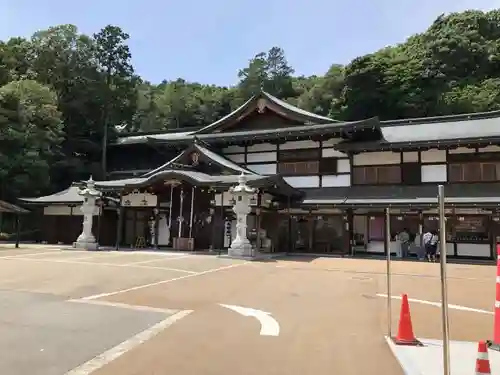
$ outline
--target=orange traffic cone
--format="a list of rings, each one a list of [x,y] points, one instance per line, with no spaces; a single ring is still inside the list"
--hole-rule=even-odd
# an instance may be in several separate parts
[[[402,300],[400,316],[398,331],[397,335],[394,339],[394,342],[399,345],[408,345],[421,346],[422,344],[418,341],[414,335],[413,331],[411,318],[409,304],[407,294],[402,294]]]
[[[479,341],[478,346],[478,350],[476,364],[476,375],[491,375],[491,371],[486,342],[484,341]]]

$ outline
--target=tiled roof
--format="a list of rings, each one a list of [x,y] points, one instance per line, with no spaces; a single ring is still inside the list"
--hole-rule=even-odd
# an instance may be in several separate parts
[[[438,185],[430,185],[410,186],[359,186],[332,188],[323,188],[301,189],[305,194],[304,204],[309,205],[322,205],[324,204],[362,206],[371,205],[388,206],[393,205],[437,205],[437,195]],[[482,183],[477,184],[451,184],[445,185],[445,201],[450,204],[463,205],[485,204],[493,206],[500,206],[500,183]]]
[[[61,204],[65,203],[68,204],[78,204],[83,202],[83,198],[78,193],[80,187],[72,186],[67,189],[50,195],[40,197],[32,198],[20,198],[20,200],[27,203],[38,204],[43,204],[47,203],[56,204],[60,203]]]
[[[0,212],[5,213],[14,213],[19,214],[28,213],[29,211],[23,208],[13,204],[3,201],[0,200]]]
[[[151,171],[145,173],[140,177],[148,177],[153,175],[159,172],[174,169],[172,166],[184,156],[191,153],[196,151],[199,152],[215,163],[236,173],[243,173],[251,175],[255,174],[254,172],[248,169],[242,167],[225,157],[220,155],[205,147],[194,141],[193,144],[171,160],[159,167]]]

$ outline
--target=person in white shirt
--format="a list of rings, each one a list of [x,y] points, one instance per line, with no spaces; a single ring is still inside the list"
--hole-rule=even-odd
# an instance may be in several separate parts
[[[436,260],[437,249],[438,245],[439,239],[437,232],[438,231],[432,230],[424,234],[423,239],[424,244],[426,252],[426,258],[427,258],[429,262],[435,262]]]

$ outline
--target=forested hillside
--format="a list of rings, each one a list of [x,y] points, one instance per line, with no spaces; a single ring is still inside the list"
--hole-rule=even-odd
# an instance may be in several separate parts
[[[439,17],[425,32],[411,37],[404,43],[357,58],[345,67],[334,63],[324,75],[306,77],[294,75],[294,69],[287,63],[285,52],[278,46],[254,56],[236,75],[234,87],[201,84],[181,79],[156,83],[146,82],[134,73],[127,41],[129,36],[117,26],[108,26],[92,35],[81,35],[74,25],[62,25],[38,32],[29,39],[14,38],[0,43],[0,199],[11,200],[20,196],[31,196],[67,187],[72,181],[85,178],[92,174],[97,178],[102,178],[102,141],[112,142],[118,132],[158,131],[182,127],[198,127],[211,123],[238,106],[262,87],[270,93],[304,109],[343,120],[354,120],[375,116],[387,119],[455,114],[500,109],[500,11],[487,12],[470,11]]]

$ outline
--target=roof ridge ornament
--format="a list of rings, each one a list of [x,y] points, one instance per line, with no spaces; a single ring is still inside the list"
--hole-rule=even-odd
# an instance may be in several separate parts
[[[257,104],[257,110],[259,114],[261,114],[265,112],[267,106],[267,102],[266,99],[261,97],[261,98],[258,99]]]
[[[238,178],[238,182],[240,186],[245,186],[247,182],[248,181],[246,176],[244,172],[242,172]]]

